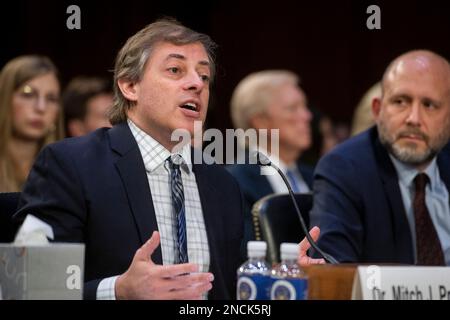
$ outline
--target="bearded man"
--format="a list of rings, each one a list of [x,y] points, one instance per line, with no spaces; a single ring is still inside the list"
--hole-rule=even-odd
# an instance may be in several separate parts
[[[318,164],[314,176],[314,205],[311,214],[311,224],[319,227],[321,231],[318,243],[321,248],[343,262],[395,263],[423,265],[450,265],[450,211],[449,206],[450,164],[450,65],[446,59],[430,51],[416,50],[404,54],[394,60],[385,71],[382,81],[382,96],[373,100],[372,109],[376,122],[376,126],[345,142],[326,155]]]

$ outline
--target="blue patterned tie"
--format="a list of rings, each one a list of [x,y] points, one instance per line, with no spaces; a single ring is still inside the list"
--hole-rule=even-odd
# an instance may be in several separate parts
[[[286,174],[291,185],[293,192],[296,193],[300,192],[299,186],[298,185],[297,180],[294,173],[292,169],[288,169],[286,172]]]
[[[188,263],[187,243],[186,230],[185,210],[184,197],[184,193],[181,174],[180,167],[181,159],[182,159],[180,155],[173,155],[173,160],[170,156],[167,160],[168,161],[171,174],[171,182],[172,200],[174,211],[176,215],[177,223],[177,231],[178,259],[179,263]]]

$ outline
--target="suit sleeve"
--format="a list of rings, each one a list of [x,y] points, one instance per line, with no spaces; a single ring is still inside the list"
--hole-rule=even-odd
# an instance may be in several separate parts
[[[54,234],[54,242],[64,242],[85,243],[85,229],[88,213],[83,188],[75,166],[68,153],[54,145],[44,148],[39,155],[30,173],[21,195],[19,203],[19,209],[16,213],[13,218],[16,225],[21,224],[25,218],[27,214],[32,214],[52,226]],[[96,288],[100,280],[85,282],[84,292],[84,296],[95,299],[96,292]]]
[[[311,226],[319,226],[321,230],[321,235],[318,242],[319,247],[326,252],[332,255],[340,262],[357,262],[361,259],[363,244],[363,224],[361,212],[363,211],[360,192],[361,188],[357,169],[350,160],[345,159],[342,155],[336,154],[329,154],[320,161],[316,169],[314,177],[314,204],[311,213]]]

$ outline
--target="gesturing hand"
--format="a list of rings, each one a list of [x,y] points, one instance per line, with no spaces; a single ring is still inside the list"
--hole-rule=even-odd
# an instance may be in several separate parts
[[[310,245],[306,237],[300,242],[299,247],[299,251],[298,264],[301,266],[306,266],[316,264],[324,264],[326,263],[324,259],[314,259],[310,257],[307,255],[307,251],[310,247]],[[318,227],[313,227],[309,232],[309,233],[315,242],[316,242],[320,235],[320,228]]]
[[[117,299],[158,299],[162,300],[179,299],[201,299],[202,294],[213,288],[211,282],[215,279],[211,273],[198,273],[198,266],[191,263],[172,265],[157,265],[152,261],[151,256],[160,243],[160,237],[159,232],[155,231],[150,238],[141,248],[137,250],[129,269],[116,280],[115,291]]]

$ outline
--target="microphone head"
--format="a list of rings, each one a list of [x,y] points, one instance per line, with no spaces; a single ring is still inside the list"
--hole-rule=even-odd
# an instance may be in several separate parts
[[[255,163],[261,166],[271,166],[271,161],[266,155],[259,151],[255,151],[251,153],[250,158],[250,163]]]

